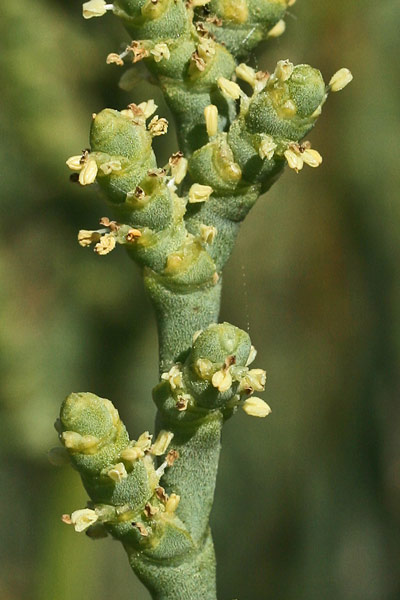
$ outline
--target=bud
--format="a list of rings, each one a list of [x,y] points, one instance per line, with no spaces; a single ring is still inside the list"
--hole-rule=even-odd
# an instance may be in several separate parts
[[[333,75],[329,83],[329,86],[332,92],[337,92],[343,89],[353,80],[353,76],[349,69],[345,68],[342,68]]]
[[[271,413],[271,409],[268,404],[261,399],[257,397],[252,397],[247,399],[242,406],[243,410],[245,411],[247,415],[252,416],[263,418],[267,416]]]

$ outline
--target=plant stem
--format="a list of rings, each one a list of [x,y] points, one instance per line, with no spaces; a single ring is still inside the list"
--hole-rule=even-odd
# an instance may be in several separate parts
[[[214,550],[210,531],[209,530],[198,552],[185,556],[183,561],[167,561],[158,563],[147,561],[138,553],[126,547],[131,567],[150,592],[153,600],[217,600],[216,589],[216,570]]]
[[[192,287],[184,293],[180,293],[175,290],[171,290],[164,286],[153,272],[147,271],[144,279],[146,288],[154,305],[158,329],[159,341],[160,373],[167,371],[173,363],[181,361],[185,356],[192,344],[192,339],[195,332],[204,329],[210,324],[218,321],[222,283],[221,278],[216,285],[200,287]]]

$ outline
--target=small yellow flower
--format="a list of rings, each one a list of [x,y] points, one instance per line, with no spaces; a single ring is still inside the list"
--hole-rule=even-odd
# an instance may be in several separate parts
[[[257,351],[253,345],[251,345],[250,352],[245,366],[247,367],[248,366],[255,360],[257,353]]]
[[[122,58],[119,54],[115,53],[109,53],[107,56],[106,60],[106,64],[115,64],[119,66],[123,66],[124,64],[124,62]]]
[[[69,158],[66,162],[67,166],[72,170],[77,171],[81,171],[85,162],[85,158],[84,154],[80,154],[82,155],[76,155]]]
[[[259,155],[262,159],[266,158],[269,160],[271,160],[277,147],[277,145],[272,137],[265,134],[262,138],[259,148]]]
[[[101,235],[100,241],[95,245],[94,251],[99,255],[107,255],[115,248],[116,244],[115,236],[111,233]]]
[[[99,232],[90,230],[80,230],[78,233],[78,242],[82,247],[86,247],[90,246],[90,244],[95,242],[97,243],[100,239],[101,235]]]
[[[236,83],[224,77],[219,77],[217,81],[218,86],[222,93],[226,96],[230,98],[235,100],[239,98],[242,93],[240,86]]]
[[[289,149],[284,152],[284,155],[288,163],[289,167],[297,172],[301,170],[303,167],[303,159],[301,155],[297,153],[290,149]]]
[[[217,234],[217,228],[213,226],[208,226],[204,224],[200,224],[200,234],[203,241],[207,244],[212,244]]]
[[[353,80],[353,76],[349,69],[345,68],[342,68],[334,74],[329,82],[329,86],[332,92],[337,92],[343,89]]]
[[[174,436],[173,433],[165,430],[161,430],[158,435],[156,440],[150,450],[153,455],[158,456],[163,455],[166,451],[170,443]]]
[[[236,68],[236,74],[239,78],[248,83],[254,88],[256,83],[256,71],[252,68],[244,63],[240,63]]]
[[[250,416],[253,416],[263,418],[267,416],[271,413],[271,409],[268,404],[261,399],[256,397],[251,397],[246,400],[242,406],[243,410]]]
[[[180,500],[180,496],[172,492],[169,496],[168,500],[166,501],[165,510],[168,513],[174,513],[176,510],[179,504]]]
[[[80,172],[79,177],[79,183],[83,186],[93,184],[96,179],[98,169],[96,161],[92,158],[89,158],[85,164]]]
[[[291,76],[293,72],[294,68],[294,65],[288,59],[284,60],[279,60],[275,69],[274,76],[278,79],[283,82],[288,80]]]
[[[120,454],[121,459],[122,459],[127,462],[133,463],[140,458],[144,457],[144,451],[140,448],[136,446],[129,446],[123,450]]]
[[[205,107],[204,112],[205,119],[206,123],[206,127],[208,136],[211,137],[217,134],[218,128],[218,107],[212,104]]]
[[[100,170],[106,175],[108,175],[114,171],[120,171],[122,168],[121,162],[118,160],[112,160],[105,163],[104,163],[100,166]]]
[[[275,38],[280,36],[285,32],[286,28],[286,24],[284,20],[283,19],[279,21],[275,24],[275,25],[268,33],[268,37],[272,37]]]
[[[168,127],[168,121],[164,118],[159,118],[157,114],[150,122],[148,126],[150,133],[153,137],[159,136],[164,134],[167,133]]]
[[[199,203],[207,201],[210,197],[213,191],[212,187],[196,183],[191,186],[189,190],[189,203]]]
[[[232,385],[232,378],[228,368],[228,370],[222,369],[214,373],[211,380],[213,387],[218,388],[219,392],[223,393],[227,391]]]
[[[122,480],[127,478],[128,476],[125,466],[122,462],[120,462],[112,467],[112,468],[108,470],[107,474],[109,478],[110,478],[117,483],[121,482]]]
[[[313,113],[312,112],[311,118],[316,118],[321,115],[322,111],[322,107],[321,105],[317,107]]]
[[[303,153],[302,152],[302,157],[304,162],[311,167],[315,168],[319,166],[322,162],[323,160],[321,154],[316,150],[312,149],[308,148],[310,149],[305,149]]]
[[[144,115],[146,119],[153,115],[155,111],[156,111],[158,107],[155,103],[153,99],[151,99],[146,102],[143,102],[138,105],[138,108],[140,108],[144,114]]]
[[[84,454],[92,454],[96,452],[99,440],[96,436],[88,435],[83,436],[76,432],[72,431],[63,431],[61,438],[64,445],[67,449],[73,452],[78,452]]]
[[[208,359],[200,358],[195,362],[195,367],[199,375],[202,379],[207,379],[211,376],[213,365],[211,361]]]
[[[182,373],[178,365],[173,365],[169,371],[162,374],[160,379],[168,381],[172,390],[174,390],[178,388],[182,388],[183,384],[183,380]]]
[[[171,168],[171,174],[176,184],[180,184],[186,176],[188,168],[188,161],[181,152],[177,152],[172,155],[169,160],[169,164]]]
[[[297,108],[295,104],[292,100],[288,99],[283,105],[282,104],[281,111],[284,117],[288,118],[294,116],[297,112]]]
[[[170,52],[168,47],[167,44],[163,43],[159,43],[154,46],[154,47],[150,52],[154,57],[155,62],[159,62],[164,59],[169,61],[170,56]]]
[[[206,61],[210,58],[214,56],[216,52],[215,43],[212,39],[208,38],[203,38],[200,43],[197,47],[197,50],[198,56]]]
[[[239,392],[244,391],[252,393],[254,391],[263,391],[265,387],[266,379],[266,372],[261,369],[250,369],[244,376],[241,380],[239,387]]]
[[[82,10],[83,18],[88,19],[95,17],[100,17],[104,15],[113,5],[107,5],[104,0],[91,0],[83,4]]]
[[[88,509],[80,509],[75,511],[71,515],[71,522],[74,527],[76,532],[80,532],[84,531],[97,521],[99,517],[94,510]]]

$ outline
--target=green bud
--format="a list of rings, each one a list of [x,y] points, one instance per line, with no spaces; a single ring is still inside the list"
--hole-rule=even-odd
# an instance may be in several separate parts
[[[127,503],[135,510],[151,498],[158,481],[152,461],[144,458],[126,466],[121,461],[121,452],[129,445],[129,437],[116,409],[110,401],[90,393],[73,393],[63,402],[60,415],[61,427],[60,439],[68,450],[73,465],[79,472],[85,487],[94,502],[115,505]]]
[[[215,37],[218,42],[223,43],[231,53],[237,57],[245,56],[260,42],[268,37],[269,31],[284,17],[290,0],[211,0],[208,6],[211,13],[217,19],[206,23],[206,27]],[[222,25],[218,20],[222,20]]]
[[[150,0],[116,0],[115,5],[114,13],[122,19],[126,28],[131,35],[133,39],[164,40],[168,38],[175,38],[183,34],[189,28],[189,22],[184,0],[159,0],[155,3]]]
[[[271,135],[276,139],[300,140],[310,131],[316,121],[315,111],[325,100],[325,84],[319,71],[307,65],[299,65],[287,72],[278,68],[270,78],[264,90],[254,96],[251,101],[245,118],[247,130],[251,133],[259,133]]]

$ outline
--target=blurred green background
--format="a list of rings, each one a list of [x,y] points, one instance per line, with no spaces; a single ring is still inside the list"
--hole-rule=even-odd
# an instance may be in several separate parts
[[[259,51],[253,62],[271,70],[280,57],[313,64],[328,78],[342,65],[351,68],[355,80],[342,94],[332,95],[310,140],[325,158],[319,170],[288,171],[248,216],[226,274],[221,318],[248,330],[259,352],[257,366],[266,366],[269,378],[265,396],[274,413],[262,423],[241,413],[225,427],[223,452],[212,521],[219,569],[220,600],[395,600],[400,598],[400,370],[400,200],[399,196],[400,82],[399,38],[400,4],[398,0],[301,2],[292,7],[285,36]],[[160,115],[168,114],[157,90],[144,81],[128,93],[117,87],[122,70],[105,64],[105,56],[129,39],[113,17],[84,22],[79,1],[18,0],[3,2],[0,26],[1,225],[0,294],[1,459],[0,469],[0,600],[107,600],[149,600],[149,595],[130,571],[121,545],[110,540],[94,542],[60,523],[60,515],[85,505],[86,496],[73,470],[49,466],[46,451],[58,443],[53,425],[61,400],[71,391],[91,391],[114,400],[133,436],[152,426],[154,411],[149,392],[157,379],[157,344],[154,320],[138,271],[122,251],[100,258],[75,243],[78,228],[92,228],[107,211],[94,186],[84,190],[69,182],[64,160],[87,146],[90,115],[106,106],[122,108],[130,102],[156,97]],[[163,160],[176,145],[173,131],[156,143]]]

